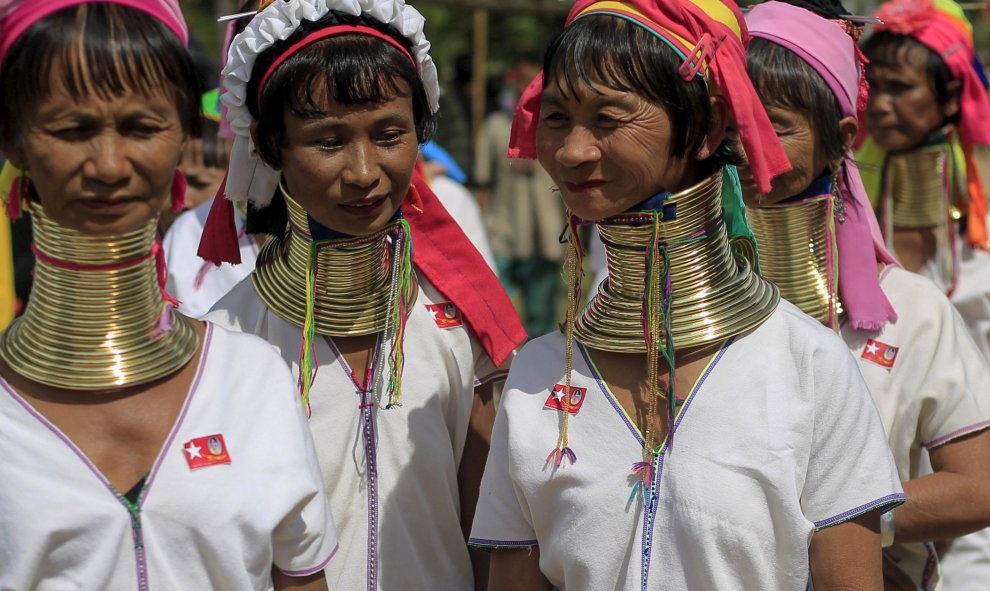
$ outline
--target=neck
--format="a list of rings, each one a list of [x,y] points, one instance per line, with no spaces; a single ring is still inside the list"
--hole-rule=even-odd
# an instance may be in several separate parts
[[[198,334],[188,318],[171,312],[172,302],[165,299],[159,269],[164,271],[162,254],[157,241],[157,219],[151,220],[142,228],[120,236],[92,237],[60,226],[46,216],[42,207],[32,203],[31,210],[37,263],[31,297],[24,314],[0,336],[0,355],[14,371],[39,383],[60,388],[97,391],[117,389],[149,382],[172,374],[188,362],[198,347]]]
[[[747,219],[756,237],[759,247],[762,275],[779,287],[781,296],[798,306],[801,310],[833,329],[838,329],[842,308],[838,292],[838,254],[835,231],[836,203],[829,184],[821,190],[809,191],[801,195],[773,205],[747,208]]]
[[[776,306],[778,295],[774,287],[755,275],[752,249],[745,248],[746,240],[730,243],[723,218],[722,201],[722,170],[685,191],[666,195],[659,204],[649,199],[650,210],[628,212],[600,222],[597,226],[606,250],[608,277],[575,321],[574,334],[578,341],[592,348],[618,352],[648,352],[644,318],[657,316],[650,340],[662,342],[669,337],[676,349],[689,349],[712,344],[755,327],[768,317]]]
[[[290,227],[283,236],[270,239],[260,251],[253,280],[256,291],[269,308],[282,318],[301,328],[305,325],[307,309],[307,279],[312,269],[313,313],[316,333],[336,337],[362,336],[382,332],[388,325],[394,262],[392,254],[391,226],[365,237],[344,237],[315,241],[310,233],[307,213],[290,197],[286,196]]]
[[[966,181],[955,161],[952,143],[943,142],[923,146],[906,153],[888,155],[884,164],[880,205],[881,226],[888,248],[894,250],[899,246],[903,249],[905,244],[920,244],[923,240],[904,238],[909,235],[927,235],[935,247],[920,258],[918,252],[897,252],[898,256],[906,261],[917,261],[918,271],[927,266],[935,258],[937,275],[931,278],[943,286],[954,285],[959,272],[957,262],[959,205],[965,210],[962,195],[966,195]]]

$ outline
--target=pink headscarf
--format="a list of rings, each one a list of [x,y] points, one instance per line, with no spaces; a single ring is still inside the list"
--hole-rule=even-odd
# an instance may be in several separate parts
[[[845,222],[836,225],[839,260],[839,290],[852,329],[874,331],[882,329],[886,321],[896,321],[897,315],[880,287],[877,269],[878,263],[896,264],[894,257],[886,250],[879,226],[857,169],[852,165],[853,157],[850,151],[843,162],[840,191],[845,203]],[[793,52],[815,70],[824,80],[837,100],[843,115],[856,117],[863,106],[861,100],[862,70],[855,43],[842,26],[802,8],[776,1],[769,1],[756,6],[745,16],[751,37],[765,39]]]
[[[83,4],[96,3],[118,4],[146,12],[168,26],[178,37],[184,45],[188,45],[188,29],[177,0],[0,0],[0,65],[6,56],[10,48],[19,37],[34,24],[44,18],[62,9]]]

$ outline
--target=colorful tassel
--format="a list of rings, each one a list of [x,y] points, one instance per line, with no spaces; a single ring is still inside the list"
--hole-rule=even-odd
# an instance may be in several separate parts
[[[547,457],[544,467],[552,463],[555,469],[560,466],[564,457],[568,458],[572,466],[576,461],[576,455],[568,444],[568,425],[570,413],[572,367],[574,336],[574,325],[576,320],[577,304],[581,299],[583,276],[583,251],[578,232],[578,219],[572,215],[568,219],[569,245],[566,266],[568,277],[567,307],[565,323],[565,384],[562,409],[559,413],[559,430],[557,444]]]
[[[317,270],[317,243],[310,241],[306,278],[306,308],[302,340],[299,355],[299,365],[298,386],[307,415],[311,417],[310,392],[318,367],[318,361],[315,354],[315,278]]]
[[[401,405],[401,384],[404,365],[404,338],[413,295],[412,282],[413,272],[411,231],[408,223],[403,217],[396,221],[393,231],[393,289],[390,328],[391,345],[390,356],[390,371],[386,389],[388,401],[385,408],[389,409]]]
[[[632,467],[632,473],[636,480],[631,492],[629,499],[631,501],[636,497],[637,493],[641,493],[645,505],[649,503],[648,495],[653,483],[654,472],[652,463],[647,461],[635,462]]]

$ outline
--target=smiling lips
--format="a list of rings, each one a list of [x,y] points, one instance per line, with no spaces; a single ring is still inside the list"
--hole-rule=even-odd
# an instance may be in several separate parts
[[[378,213],[380,209],[384,206],[387,200],[387,196],[362,199],[353,203],[339,204],[339,207],[353,214],[362,215],[374,215]]]
[[[571,193],[584,193],[595,189],[603,185],[607,181],[599,180],[589,180],[591,181],[575,182],[565,182],[564,185]]]

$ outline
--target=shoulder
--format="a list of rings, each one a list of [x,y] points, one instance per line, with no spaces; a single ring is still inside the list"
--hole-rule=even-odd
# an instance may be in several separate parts
[[[738,341],[747,345],[746,350],[754,355],[788,356],[796,359],[807,358],[834,357],[843,361],[852,361],[843,341],[836,333],[805,313],[788,301],[781,299],[776,310],[758,327],[740,337]]]
[[[890,325],[891,329],[903,334],[925,332],[932,330],[939,331],[944,326],[955,322],[955,309],[948,297],[929,279],[918,274],[907,271],[898,267],[887,267],[881,278],[881,287],[899,317]]]
[[[254,333],[261,324],[267,312],[267,307],[257,294],[252,283],[252,276],[250,275],[237,284],[214,305],[209,313],[204,316],[205,319],[218,325],[233,330]]]

